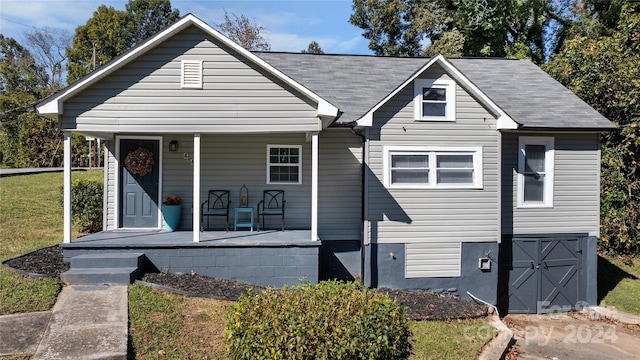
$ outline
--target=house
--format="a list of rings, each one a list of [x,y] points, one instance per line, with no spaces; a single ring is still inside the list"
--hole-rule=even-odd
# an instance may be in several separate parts
[[[190,272],[275,286],[293,283],[304,277],[313,282],[327,278],[359,278],[372,287],[425,289],[465,298],[476,297],[512,312],[539,312],[596,303],[597,239],[599,232],[599,190],[600,132],[612,130],[614,125],[529,61],[497,59],[398,58],[366,56],[247,52],[193,15],[188,15],[155,36],[36,106],[40,114],[57,118],[65,136],[64,254],[73,264],[66,281],[111,281],[98,275],[112,273],[126,254],[136,257],[135,265],[173,272]],[[106,141],[105,170],[104,232],[71,240],[71,140],[73,132],[101,138]],[[210,189],[230,190],[231,218],[258,213],[234,214],[243,185],[248,191],[247,206],[253,210],[267,189],[284,190],[286,203],[283,232],[279,219],[265,219],[267,230],[247,229],[225,231],[224,216],[211,219],[218,231],[203,231],[202,205]],[[180,231],[170,232],[163,227],[162,196],[175,194],[183,200]],[[153,158],[138,175],[127,164],[127,156],[141,148]]]

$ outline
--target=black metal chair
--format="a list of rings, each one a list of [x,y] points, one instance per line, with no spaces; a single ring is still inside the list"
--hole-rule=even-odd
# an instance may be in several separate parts
[[[258,229],[260,229],[260,217],[262,217],[262,226],[264,231],[265,222],[264,216],[280,216],[282,224],[282,231],[284,231],[284,227],[285,207],[286,200],[284,200],[284,190],[263,190],[263,199],[259,202],[257,206],[258,222]]]
[[[226,231],[228,231],[229,217],[229,210],[231,202],[230,199],[230,192],[226,190],[208,190],[208,200],[204,201],[201,206],[201,224],[202,230],[204,230],[203,223],[204,217],[207,216],[207,230],[209,230],[209,218],[212,216],[225,216],[226,220],[225,225]]]

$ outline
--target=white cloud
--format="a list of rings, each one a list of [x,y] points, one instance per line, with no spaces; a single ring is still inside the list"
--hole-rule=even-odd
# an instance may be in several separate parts
[[[358,30],[347,24],[346,17],[348,10],[343,7],[350,4],[346,1],[324,2],[310,1],[309,5],[320,4],[321,9],[328,9],[328,13],[320,13],[317,6],[302,10],[293,5],[300,5],[301,1],[246,1],[172,0],[172,6],[180,10],[181,15],[191,13],[213,26],[223,21],[225,10],[239,16],[243,14],[265,28],[265,34],[271,44],[274,51],[298,52],[306,48],[311,41],[317,41],[326,53],[359,53],[366,52],[366,40],[361,37]],[[23,0],[0,0],[0,31],[3,35],[16,38],[19,42],[23,39],[22,35],[34,27],[41,28],[47,27],[65,29],[73,36],[76,27],[85,24],[101,3],[124,11],[127,0],[31,0],[27,3]],[[343,5],[338,11],[336,5]]]
[[[267,33],[266,37],[270,41],[272,51],[297,52],[307,48],[310,42],[315,41],[318,43],[325,53],[333,53],[337,54],[344,53],[363,53],[363,48],[366,48],[366,40],[359,35],[348,39],[343,39],[339,37],[315,36],[301,36],[296,34],[283,32],[281,33]]]
[[[360,35],[356,35],[350,39],[345,40],[338,43],[335,47],[337,53],[351,53],[355,51],[361,52],[362,48],[367,48],[367,40]]]
[[[124,2],[120,1],[105,1],[101,2],[73,0],[28,1],[30,2],[11,0],[2,0],[0,6],[2,33],[20,40],[23,34],[34,28],[54,28],[67,30],[72,36],[77,26],[85,24],[87,20],[91,17],[100,4],[104,3],[108,6],[112,6],[118,9],[124,9]]]

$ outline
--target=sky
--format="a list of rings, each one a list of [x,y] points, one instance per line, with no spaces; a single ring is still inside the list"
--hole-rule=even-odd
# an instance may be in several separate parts
[[[362,37],[362,30],[348,22],[352,9],[352,0],[252,0],[221,1],[215,0],[171,0],[171,5],[180,11],[181,16],[191,13],[205,22],[213,26],[223,21],[225,10],[238,16],[244,15],[265,28],[264,35],[270,43],[272,51],[299,52],[307,47],[311,41],[317,41],[325,53],[350,54],[374,54],[368,48],[368,41]],[[103,4],[125,11],[126,0],[0,0],[0,33],[7,37],[11,37],[24,44],[24,33],[34,28],[50,28],[65,29],[73,36],[76,27],[85,24],[99,5]]]

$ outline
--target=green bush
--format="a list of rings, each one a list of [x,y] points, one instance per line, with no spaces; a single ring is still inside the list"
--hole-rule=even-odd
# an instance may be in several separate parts
[[[409,340],[411,334],[406,316],[406,310],[386,295],[373,291],[354,282],[350,283],[327,281],[316,285],[302,284],[281,290],[269,289],[256,295],[252,294],[241,298],[236,305],[227,310],[228,323],[225,329],[228,355],[232,359],[405,359],[410,355],[411,347]]]
[[[74,223],[77,225],[80,231],[92,233],[101,231],[103,226],[103,184],[100,182],[81,179],[77,179],[72,181],[72,214]]]

